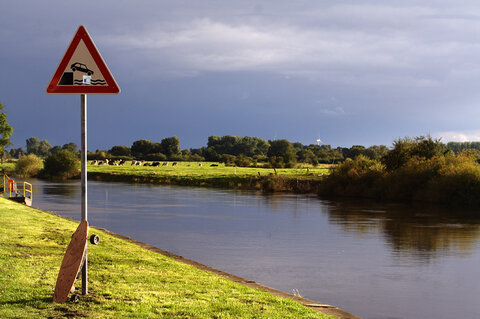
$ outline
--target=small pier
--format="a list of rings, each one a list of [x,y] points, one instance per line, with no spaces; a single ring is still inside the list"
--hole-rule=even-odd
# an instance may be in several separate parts
[[[25,182],[17,182],[13,179],[9,177],[5,174],[3,174],[3,183],[0,187],[0,193],[5,197],[11,200],[30,206],[32,205],[33,195],[33,188],[31,183]]]

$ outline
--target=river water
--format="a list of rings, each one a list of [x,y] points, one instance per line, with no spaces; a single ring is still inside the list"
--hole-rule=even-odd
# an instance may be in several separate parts
[[[410,206],[394,204],[381,204],[363,201],[328,201],[305,195],[262,195],[254,192],[97,182],[88,181],[88,218],[90,223],[213,267],[289,293],[298,291],[303,297],[334,305],[364,318],[472,318],[480,318],[480,213],[452,211],[433,206]],[[80,182],[51,182],[35,180],[33,206],[75,219],[80,220]]]

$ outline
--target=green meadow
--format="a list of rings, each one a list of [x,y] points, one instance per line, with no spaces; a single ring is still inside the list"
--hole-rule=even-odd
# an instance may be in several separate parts
[[[188,176],[194,178],[203,179],[214,178],[220,176],[237,176],[242,177],[259,176],[266,176],[272,174],[276,171],[278,175],[287,176],[303,176],[303,177],[322,174],[326,174],[329,172],[328,165],[319,166],[318,168],[304,167],[306,168],[285,168],[279,169],[256,167],[239,167],[225,166],[225,164],[216,162],[179,162],[174,166],[172,166],[173,162],[167,162],[168,166],[163,166],[161,161],[160,166],[156,167],[146,166],[132,166],[130,161],[123,166],[107,165],[91,165],[91,160],[88,166],[88,172],[97,172],[117,174],[134,174],[140,176]],[[145,162],[150,164],[151,162]]]
[[[214,162],[178,162],[177,166],[172,166],[172,162],[168,162],[167,166],[160,166],[156,167],[146,166],[132,166],[130,161],[123,166],[99,165],[88,165],[88,170],[89,178],[94,178],[107,181],[121,181],[179,185],[188,186],[201,186],[248,189],[281,191],[292,191],[292,187],[299,183],[319,182],[323,175],[329,174],[329,165],[319,166],[314,168],[310,167],[298,168],[286,168],[278,169],[258,167],[232,167],[222,164]]]
[[[143,248],[131,242],[114,237],[97,229],[90,229],[90,233],[97,233],[101,239],[99,246],[89,246],[89,294],[80,298],[79,303],[69,302],[62,304],[52,303],[52,297],[57,275],[65,250],[78,223],[57,216],[50,213],[34,209],[0,198],[0,318],[202,318],[331,318],[304,306],[296,301],[275,296],[269,293],[244,286],[217,275]]]

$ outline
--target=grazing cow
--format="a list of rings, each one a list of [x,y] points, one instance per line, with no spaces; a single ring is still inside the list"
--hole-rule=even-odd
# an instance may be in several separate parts
[[[220,165],[216,164],[212,164],[209,166],[213,167],[217,167]]]
[[[200,166],[198,167],[202,167],[202,163],[197,164]]]
[[[131,164],[131,166],[132,166],[136,165],[137,161],[135,160],[133,160]]]
[[[107,159],[103,160],[105,161],[101,161],[97,164],[100,165],[108,165],[109,164],[109,160]]]
[[[173,164],[172,162],[172,167],[175,166],[179,165],[177,164],[179,163],[175,162]]]
[[[120,166],[124,166],[126,162],[125,160],[120,160],[120,161],[118,165]]]
[[[141,162],[137,161],[135,165],[137,166],[141,166]]]
[[[160,166],[160,162],[154,162],[150,165],[153,167],[157,167]]]
[[[98,161],[96,160],[95,160],[90,163],[93,165],[98,165]]]
[[[162,166],[168,166],[168,162],[163,162]]]

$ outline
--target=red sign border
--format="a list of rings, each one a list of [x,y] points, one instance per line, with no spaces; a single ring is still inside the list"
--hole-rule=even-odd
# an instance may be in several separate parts
[[[85,27],[81,24],[73,38],[46,89],[47,94],[116,94],[120,93],[120,89],[105,63],[94,43],[87,31]],[[67,67],[67,65],[78,46],[81,40],[83,40],[89,52],[105,79],[107,86],[59,86],[58,83],[60,79]]]

